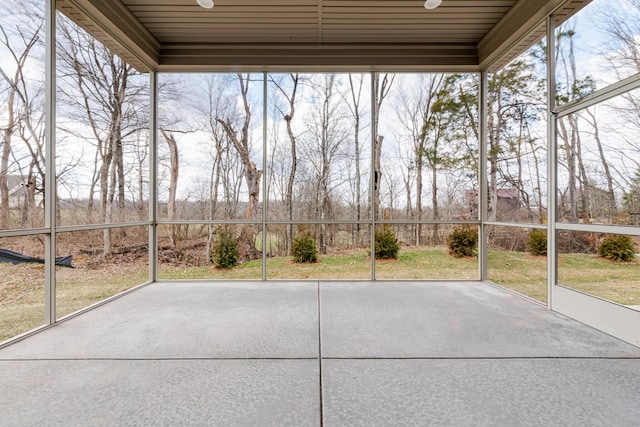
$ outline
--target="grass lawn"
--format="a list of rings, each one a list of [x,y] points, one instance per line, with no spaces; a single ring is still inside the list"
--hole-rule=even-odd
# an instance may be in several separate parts
[[[558,262],[558,284],[624,305],[640,305],[640,260],[629,263],[617,263],[594,255],[584,254],[560,254]],[[491,281],[543,302],[547,302],[546,267],[547,257],[532,256],[526,253],[499,251],[489,251],[488,258],[488,276]]]
[[[79,264],[76,269],[57,268],[57,316],[61,317],[146,281],[148,272],[146,261],[129,263],[103,264],[93,268]],[[625,305],[640,305],[640,262],[616,263],[591,255],[579,254],[563,254],[558,258],[559,284]],[[0,342],[44,324],[44,267],[38,264],[0,264]],[[441,279],[478,279],[478,258],[453,258],[442,248],[402,248],[398,260],[376,261],[376,278],[381,279],[413,279],[418,280]],[[349,279],[370,280],[370,260],[366,251],[358,251],[330,256],[321,256],[318,264],[294,264],[289,257],[271,258],[267,260],[268,279],[309,279],[314,280]],[[546,258],[522,253],[491,250],[488,254],[489,280],[540,301],[546,302]],[[254,260],[225,271],[211,267],[188,267],[166,264],[159,265],[159,278],[172,280],[187,279],[245,280],[262,278],[262,261]]]
[[[402,248],[398,260],[376,260],[376,279],[414,279],[418,280],[441,279],[469,279],[473,280],[478,278],[478,258],[455,258],[447,255],[445,248],[425,249]],[[371,280],[370,259],[366,250],[337,255],[321,256],[319,262],[314,264],[295,264],[290,257],[276,257],[267,259],[267,279],[354,280]],[[180,267],[165,265],[159,266],[159,278],[172,280],[177,279],[224,279],[229,280],[262,279],[262,266],[261,259],[243,263],[232,269],[217,269],[213,267]]]
[[[0,341],[4,340],[37,327],[44,324],[44,266],[39,264],[27,264],[15,265],[0,263]]]
[[[488,279],[493,282],[544,303],[547,303],[547,278],[546,269],[547,257],[532,256],[526,253],[516,252],[489,250],[488,255]]]
[[[366,252],[362,251],[338,256],[321,256],[319,262],[314,264],[295,264],[290,257],[276,257],[267,259],[267,279],[278,279],[370,279],[370,262]],[[242,263],[238,266],[230,269],[219,269],[212,266],[204,267],[180,267],[169,265],[160,265],[158,274],[160,279],[170,280],[185,279],[247,280],[260,280],[262,276],[262,259]]]
[[[478,261],[477,257],[456,258],[447,254],[447,249],[443,248],[423,249],[409,249],[401,248],[398,261],[376,261],[376,279],[406,279],[429,280],[433,279],[474,280],[479,279]]]
[[[148,271],[146,264],[109,264],[93,269],[80,267],[73,269],[58,267],[56,271],[56,313],[59,318],[147,281]],[[25,264],[15,265],[0,263],[0,336],[0,341],[28,331],[44,324],[44,266],[40,264]]]
[[[560,254],[558,262],[558,283],[564,286],[625,305],[640,305],[640,260],[626,263],[613,262],[595,255],[577,254]]]
[[[63,268],[57,268],[56,277],[56,314],[59,318],[145,282],[148,280],[148,265],[140,263],[123,264],[106,264],[94,269],[77,268],[73,269]]]

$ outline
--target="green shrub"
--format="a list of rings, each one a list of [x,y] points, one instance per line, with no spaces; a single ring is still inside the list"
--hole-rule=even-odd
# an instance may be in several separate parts
[[[447,237],[447,243],[449,250],[449,254],[459,258],[467,256],[475,256],[478,240],[478,229],[465,226],[454,228],[452,232]]]
[[[528,236],[527,241],[527,248],[529,252],[533,255],[540,256],[547,256],[547,236],[545,231],[536,229],[531,231]]]
[[[233,238],[229,232],[222,232],[219,236],[219,240],[212,248],[211,255],[211,259],[217,268],[224,268],[226,269],[234,267],[238,264],[239,256],[239,252],[237,243]]]
[[[611,260],[616,261],[628,262],[633,260],[635,256],[635,249],[633,241],[629,236],[623,235],[609,235],[600,244],[598,251],[598,255]]]
[[[318,259],[318,251],[316,247],[314,239],[310,232],[305,231],[298,235],[293,242],[292,249],[293,261],[296,263],[315,263]]]
[[[388,225],[384,225],[382,229],[375,232],[375,259],[397,259],[398,257],[399,247],[396,236]]]

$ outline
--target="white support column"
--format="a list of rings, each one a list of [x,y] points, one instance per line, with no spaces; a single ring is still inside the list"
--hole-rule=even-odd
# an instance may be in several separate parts
[[[47,230],[45,237],[45,325],[53,324],[56,320],[56,294],[55,290],[56,280],[55,260],[56,256],[56,160],[55,149],[56,103],[56,69],[55,65],[56,53],[56,0],[46,0],[45,21],[45,133],[45,180],[44,184],[45,192],[45,226]]]
[[[148,197],[149,227],[149,248],[148,252],[149,262],[149,275],[148,279],[151,283],[157,281],[158,261],[157,214],[157,174],[157,132],[158,128],[157,117],[157,105],[158,101],[157,94],[157,73],[154,71],[150,71],[150,109],[149,132],[149,192]]]
[[[370,216],[371,220],[370,241],[370,270],[371,280],[376,280],[375,267],[375,240],[376,220],[375,197],[375,151],[376,137],[375,133],[378,118],[376,115],[376,97],[374,84],[377,72],[371,72],[370,81],[371,107],[371,135],[370,148],[371,152],[370,169],[370,189],[369,193],[370,203]]]
[[[267,226],[266,226],[268,207],[267,182],[267,111],[267,97],[268,93],[267,82],[268,73],[265,71],[263,74],[263,148],[263,159],[262,192],[263,196],[262,211],[262,280],[267,281],[267,270],[266,266],[267,256]]]
[[[556,107],[556,85],[555,72],[556,68],[555,47],[556,42],[555,35],[555,24],[553,16],[548,16],[547,21],[547,163],[547,278],[547,306],[553,310],[555,303],[554,293],[557,282],[557,235],[556,231],[557,211],[557,117],[554,111]]]
[[[488,202],[487,197],[488,193],[487,170],[487,127],[488,119],[487,110],[488,88],[488,72],[484,69],[480,75],[479,101],[479,129],[480,133],[479,144],[479,172],[478,211],[480,223],[479,232],[479,276],[480,280],[484,281],[488,280],[488,255],[488,230],[486,225],[488,209]]]

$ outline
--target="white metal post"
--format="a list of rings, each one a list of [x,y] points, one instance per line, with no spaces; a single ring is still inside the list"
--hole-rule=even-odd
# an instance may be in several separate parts
[[[370,79],[371,109],[371,132],[370,151],[371,155],[370,164],[370,216],[371,220],[370,239],[370,272],[371,280],[376,280],[375,267],[375,242],[376,220],[375,193],[375,151],[377,122],[378,118],[376,114],[376,91],[375,84],[377,72],[371,72]]]
[[[55,71],[56,45],[56,0],[46,0],[45,23],[46,38],[45,47],[45,169],[45,226],[46,230],[45,238],[45,324],[53,324],[56,320],[56,294],[55,290],[56,274],[55,266],[56,248],[56,211],[55,207],[56,199],[55,127],[56,121],[56,75]]]
[[[555,49],[556,43],[554,18],[551,14],[547,19],[547,135],[547,249],[547,306],[552,309],[554,305],[554,295],[557,282],[557,234],[556,230],[557,212],[557,117],[554,111],[556,107],[556,66]]]
[[[157,91],[157,73],[154,71],[150,71],[150,112],[149,135],[149,193],[148,197],[149,227],[149,248],[148,252],[149,262],[149,282],[157,282],[158,262],[157,215],[157,173],[158,169],[157,160],[157,131],[158,127],[157,118],[157,106],[158,102]]]
[[[263,142],[263,160],[262,191],[263,196],[262,211],[262,279],[263,281],[267,280],[267,270],[266,266],[267,256],[267,227],[266,223],[267,219],[268,204],[267,185],[267,107],[267,80],[268,74],[265,70],[263,73]]]
[[[479,168],[478,213],[480,222],[479,231],[479,267],[479,277],[482,282],[488,280],[488,229],[486,223],[488,216],[488,199],[487,164],[487,129],[488,117],[487,110],[488,88],[488,74],[487,70],[483,70],[480,75],[479,100],[479,129],[480,133],[479,144]]]

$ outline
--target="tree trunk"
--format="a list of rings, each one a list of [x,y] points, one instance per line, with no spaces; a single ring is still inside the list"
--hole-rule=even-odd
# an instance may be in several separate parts
[[[123,146],[122,138],[118,138],[116,142],[116,151],[117,155],[116,158],[117,178],[117,188],[118,190],[117,195],[118,217],[119,221],[124,222],[125,220],[125,202],[126,198],[125,189],[124,157]]]
[[[416,212],[417,220],[420,221],[422,220],[422,213],[423,209],[422,204],[423,174],[423,156],[421,152],[416,153]],[[416,246],[420,246],[421,242],[421,231],[422,225],[417,223],[416,228]]]
[[[297,167],[297,156],[296,137],[293,132],[292,126],[292,122],[295,112],[295,102],[299,78],[299,74],[292,75],[291,76],[293,82],[293,86],[291,96],[288,97],[289,103],[289,114],[284,117],[290,142],[291,167],[287,183],[285,198],[285,207],[287,210],[287,219],[289,222],[293,221],[293,213],[294,209],[293,200],[293,192]],[[286,228],[286,233],[287,237],[286,246],[287,253],[291,253],[293,242],[293,224],[289,223]]]
[[[565,120],[558,120],[558,136],[563,142],[562,147],[564,150],[567,172],[568,182],[567,186],[568,198],[564,198],[567,204],[569,219],[570,222],[577,222],[576,197],[575,168],[575,162],[573,154],[572,142],[568,132]]]
[[[0,210],[1,214],[0,219],[0,229],[7,230],[10,226],[10,197],[9,193],[10,191],[8,179],[9,171],[9,160],[11,153],[11,142],[15,121],[13,107],[15,91],[11,89],[7,107],[7,125],[3,135],[2,148],[2,157],[0,163]]]
[[[411,190],[412,190],[410,177],[408,172],[406,179],[404,179],[404,184],[406,192],[406,214],[408,218],[413,219],[413,214]]]
[[[31,122],[31,115],[33,111],[33,106],[29,99],[28,90],[24,83],[26,79],[24,70],[32,49],[36,44],[40,37],[39,31],[41,27],[37,27],[35,31],[30,35],[20,32],[20,36],[24,45],[24,49],[21,53],[15,51],[3,29],[3,37],[2,44],[11,54],[5,55],[8,62],[11,58],[15,59],[15,72],[11,78],[5,73],[4,62],[0,68],[0,76],[9,86],[7,102],[7,125],[3,134],[2,151],[0,161],[0,229],[10,228],[10,191],[8,179],[9,173],[9,160],[11,156],[12,137],[16,132],[16,128],[20,119],[29,131],[28,138],[38,138]],[[22,118],[16,116],[15,105],[16,97],[18,97],[22,106]],[[30,150],[34,160],[40,159]]]
[[[501,101],[500,91],[498,87],[494,97],[490,97],[489,101],[488,122],[487,127],[489,144],[487,157],[489,161],[488,184],[488,194],[478,194],[478,208],[480,208],[480,198],[489,198],[488,215],[489,221],[496,221],[497,217],[497,184],[498,162],[498,156],[500,148],[499,141],[499,136],[502,123],[502,115],[497,113],[494,119],[494,112],[500,111]]]
[[[384,138],[382,135],[378,135],[375,141],[374,154],[374,197],[373,214],[379,219],[384,219],[382,213],[380,210],[380,191],[382,175],[381,166],[381,153],[382,145]]]
[[[373,81],[375,102],[374,121],[374,140],[375,144],[374,161],[374,188],[373,215],[380,215],[380,185],[382,177],[382,173],[380,165],[380,155],[384,138],[383,136],[379,135],[379,123],[380,111],[384,100],[388,94],[395,78],[395,75],[385,74],[380,82],[380,73],[374,73],[374,83]]]
[[[22,221],[23,227],[29,227],[35,228],[41,224],[36,224],[36,217],[35,213],[36,207],[35,197],[36,191],[36,178],[33,172],[33,168],[31,165],[27,179],[25,200],[25,204],[24,208]]]
[[[106,199],[111,201],[105,204],[104,219],[104,224],[112,224],[112,218],[113,202],[112,204],[114,187],[112,186],[108,188],[109,193],[106,198]],[[103,257],[106,257],[110,255],[112,251],[111,232],[111,228],[105,228],[103,231]]]
[[[594,138],[597,144],[600,158],[607,182],[607,193],[609,205],[609,214],[610,222],[613,222],[617,217],[617,207],[616,203],[612,177],[608,163],[606,159],[599,133],[599,129],[596,117],[589,109],[586,109],[587,114],[589,114],[592,119],[592,125],[594,129]]]
[[[245,218],[247,220],[251,220],[257,216],[257,211],[259,202],[260,184],[262,174],[262,170],[258,170],[255,163],[251,162],[246,166],[245,173],[245,179],[248,187],[249,195],[249,202]]]
[[[590,184],[586,172],[583,159],[580,133],[578,129],[577,120],[572,120],[575,130],[572,132],[575,136],[575,153],[578,164],[578,169],[580,177],[579,181],[580,183],[580,190],[582,213],[583,219],[585,223],[590,222],[591,212],[590,203],[591,197]]]
[[[177,185],[179,174],[179,153],[176,139],[174,135],[164,129],[160,129],[161,132],[169,148],[170,158],[170,176],[167,209],[167,217],[168,221],[174,221],[176,218],[176,203]],[[174,249],[178,249],[178,238],[175,224],[169,224],[169,235],[171,243]]]
[[[100,180],[100,169],[99,164],[101,149],[100,140],[98,140],[98,147],[96,150],[94,157],[94,165],[89,191],[87,212],[88,210],[88,217],[91,217],[95,208],[95,200],[96,187]]]
[[[435,163],[432,168],[432,195],[433,217],[434,222],[440,219],[438,201],[438,195],[437,172],[437,168]],[[435,222],[433,225],[433,244],[438,244],[439,223]]]
[[[262,170],[258,170],[254,162],[251,162],[249,148],[249,132],[251,113],[247,95],[248,89],[248,75],[246,79],[240,74],[237,75],[240,86],[244,108],[244,120],[240,135],[238,135],[229,119],[222,119],[216,116],[216,119],[222,126],[237,152],[241,160],[244,167],[244,176],[249,196],[247,210],[245,216],[245,220],[251,220],[256,217],[259,200],[260,186],[260,181],[262,174]]]
[[[544,218],[542,202],[542,186],[539,165],[540,162],[537,155],[536,150],[533,145],[534,140],[532,138],[530,141],[531,146],[531,150],[534,160],[536,174],[537,194],[537,200],[538,220],[542,225],[544,222]]]
[[[360,245],[361,225],[359,222],[361,219],[361,177],[360,164],[361,150],[359,137],[360,129],[360,97],[362,86],[362,79],[361,77],[359,90],[357,94],[353,82],[352,74],[349,74],[349,80],[351,91],[353,106],[352,112],[354,117],[354,134],[355,164],[355,198],[356,222],[356,237],[351,239],[355,244]]]

